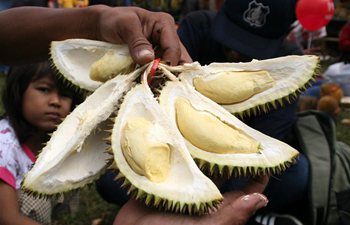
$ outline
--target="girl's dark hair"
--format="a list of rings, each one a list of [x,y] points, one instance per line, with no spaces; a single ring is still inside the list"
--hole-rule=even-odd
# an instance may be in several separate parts
[[[50,63],[47,61],[39,63],[16,66],[11,68],[6,78],[6,80],[2,98],[4,110],[5,112],[4,116],[8,118],[10,123],[14,129],[18,138],[20,143],[22,143],[36,130],[33,126],[27,122],[23,116],[22,109],[22,105],[23,97],[24,93],[31,82],[42,78],[46,76],[52,76],[54,79],[59,90],[59,93],[64,93],[64,95],[72,98],[72,108],[79,104],[83,101],[83,97],[78,92],[68,88],[64,83],[64,81],[58,77],[55,70],[50,67]]]

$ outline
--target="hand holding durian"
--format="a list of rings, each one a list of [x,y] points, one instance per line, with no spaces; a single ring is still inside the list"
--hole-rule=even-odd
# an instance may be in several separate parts
[[[119,172],[117,179],[122,179],[130,194],[148,205],[168,211],[191,214],[203,214],[213,212],[223,198],[216,186],[206,175],[225,177],[244,175],[259,175],[279,173],[295,162],[298,152],[290,146],[250,128],[232,114],[243,115],[267,110],[298,94],[312,78],[320,60],[315,56],[291,56],[245,63],[215,63],[205,66],[194,63],[174,67],[159,63],[156,75],[165,81],[155,89],[150,87],[147,81],[152,65],[138,66],[133,63],[127,50],[124,46],[89,40],[72,39],[64,41],[52,43],[51,54],[54,65],[67,81],[75,86],[92,92],[58,127],[43,150],[34,166],[24,179],[23,186],[27,190],[44,195],[50,195],[82,187],[98,178],[107,167],[113,168]]]

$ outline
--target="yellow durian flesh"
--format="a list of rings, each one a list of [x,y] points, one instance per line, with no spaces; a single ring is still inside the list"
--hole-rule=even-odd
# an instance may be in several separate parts
[[[133,60],[127,50],[122,51],[118,52],[112,51],[107,51],[104,55],[103,57],[96,61],[91,65],[90,72],[90,77],[92,80],[104,82],[114,77],[119,74],[126,74],[130,72],[134,65]],[[123,46],[126,47],[128,46]]]
[[[62,41],[55,41],[51,42],[50,57],[55,67],[65,79],[78,88],[90,91],[94,91],[105,81],[122,72],[128,73],[129,68],[133,68],[133,62],[130,58],[129,50],[127,45],[119,45],[100,41],[84,39],[67,39]],[[91,67],[93,67],[92,77],[90,77]]]
[[[243,101],[247,99],[256,94],[266,90],[274,85],[274,80],[267,71],[225,71],[227,72],[222,72],[209,77],[195,77],[193,80],[193,84],[197,91],[219,104],[231,104]]]
[[[185,69],[180,72],[179,78],[183,81],[185,81],[194,87],[193,80],[197,77],[203,77],[203,79],[210,79],[210,77],[214,77],[219,73],[223,73],[233,71],[267,71],[274,81],[273,86],[265,90],[255,94],[246,100],[230,104],[221,104],[225,109],[232,113],[241,115],[240,116],[259,113],[259,111],[268,111],[272,108],[276,108],[279,106],[284,104],[284,101],[289,101],[302,91],[314,77],[319,66],[319,57],[314,55],[305,55],[301,56],[295,55],[287,56],[263,60],[252,60],[251,62],[239,63],[212,63],[205,66],[192,68],[188,64]]]
[[[124,179],[124,184],[131,196],[144,202],[149,205],[168,211],[195,214],[203,214],[215,209],[217,205],[222,199],[220,192],[212,181],[202,173],[193,160],[187,149],[183,139],[174,126],[170,124],[168,118],[146,85],[140,84],[127,93],[115,119],[111,137],[111,149],[113,153],[116,167],[118,172],[118,179]],[[161,166],[165,164],[170,167],[164,174],[161,182],[153,181],[132,166],[130,161],[136,161],[140,164],[144,163],[143,155],[149,150],[141,149],[143,147],[147,147],[155,141],[157,146],[162,146],[167,145],[170,149],[170,154],[169,159],[164,153],[164,158],[170,162],[163,162],[163,159],[157,160],[152,158],[155,167]],[[133,137],[138,143],[132,143],[134,150],[139,149],[142,153],[131,160],[125,156],[125,149],[123,149],[123,144],[126,134]],[[125,129],[127,125],[139,125],[137,129],[141,129],[141,132],[131,129],[129,134]],[[147,134],[143,134],[142,130],[147,130]],[[139,135],[144,137],[137,137]]]
[[[156,135],[164,131],[161,127],[156,124],[152,124],[149,120],[141,117],[137,117],[127,121],[122,131],[121,143],[124,156],[133,170],[140,175],[146,176],[150,180],[156,182],[162,182],[168,177],[170,169],[170,148],[168,144],[157,140]]]
[[[276,139],[270,137],[256,130],[252,129],[216,103],[202,95],[186,82],[171,81],[163,88],[159,97],[159,101],[162,107],[168,115],[171,122],[177,126],[177,118],[176,101],[180,98],[184,98],[188,100],[193,107],[198,111],[209,112],[223,122],[244,132],[248,136],[255,140],[259,145],[257,152],[245,153],[216,153],[201,149],[193,144],[185,138],[185,142],[188,149],[200,168],[207,173],[221,176],[242,175],[252,175],[271,174],[278,173],[283,171],[294,162],[299,153],[292,147]],[[193,123],[189,122],[188,127]],[[182,135],[178,127],[177,127],[180,134]],[[192,120],[197,119],[194,116]]]
[[[210,111],[199,111],[194,108],[187,99],[180,97],[175,100],[176,120],[177,126],[184,137],[195,146],[206,151],[222,154],[229,153],[255,153],[259,151],[259,143],[239,129],[223,122],[217,117],[210,113]]]

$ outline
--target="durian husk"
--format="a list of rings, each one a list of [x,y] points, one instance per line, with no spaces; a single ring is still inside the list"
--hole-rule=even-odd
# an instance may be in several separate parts
[[[273,108],[284,105],[285,101],[289,102],[297,97],[309,84],[309,82],[313,80],[319,67],[319,57],[312,55],[302,55],[304,56],[290,55],[292,56],[287,56],[263,60],[252,60],[251,62],[243,63],[212,63],[208,65],[200,67],[196,66],[192,69],[190,65],[182,68],[174,68],[168,67],[167,69],[171,71],[182,71],[179,76],[181,80],[186,81],[193,86],[193,79],[200,76],[209,77],[221,72],[230,71],[267,71],[269,74],[275,81],[274,85],[270,88],[254,95],[246,100],[232,104],[228,104],[222,105],[225,109],[234,114],[242,117],[246,115],[248,116],[257,114],[261,111],[266,112]]]
[[[222,196],[214,183],[201,172],[191,157],[183,140],[171,123],[169,123],[169,119],[160,107],[146,83],[145,77],[143,83],[138,85],[128,92],[124,99],[114,123],[111,138],[111,151],[113,152],[115,163],[113,166],[119,173],[117,179],[125,180],[123,186],[128,189],[129,194],[148,205],[167,211],[191,214],[204,214],[213,211],[222,200]],[[161,135],[163,139],[171,148],[171,167],[168,177],[164,180],[160,182],[154,182],[150,180],[145,176],[140,175],[131,168],[123,153],[121,145],[121,137],[123,128],[127,120],[138,117],[142,117],[155,124],[161,126],[163,130]]]
[[[130,55],[129,50],[127,45],[119,45],[100,41],[84,39],[68,39],[61,41],[55,41],[51,42],[50,54],[52,63],[62,76],[77,88],[89,91],[93,91],[103,84],[103,82],[91,79],[90,74],[92,65],[106,55],[111,54],[121,55],[119,57],[129,57]],[[130,71],[130,68],[125,70],[120,70],[121,75],[127,73],[124,71]]]
[[[107,128],[107,120],[110,116],[119,106],[120,100],[123,96],[132,86],[134,81],[140,74],[141,69],[127,76],[118,76],[111,80],[105,83],[89,96],[66,117],[53,133],[50,139],[41,152],[33,167],[25,176],[21,187],[27,191],[41,195],[53,195],[82,187],[98,178],[107,166],[107,161],[111,158],[110,154],[106,152],[107,146],[104,140],[108,137]]]
[[[234,176],[250,175],[254,176],[259,175],[280,173],[294,163],[299,153],[292,147],[276,139],[270,137],[246,125],[226,110],[216,103],[195,91],[194,87],[186,82],[171,81],[163,88],[159,97],[160,104],[168,115],[171,122],[176,126],[176,111],[174,106],[177,98],[182,97],[188,100],[195,109],[210,112],[222,121],[241,130],[260,143],[259,152],[255,153],[235,153],[221,154],[205,151],[193,145],[187,139],[185,142],[188,149],[200,168],[207,174],[221,177]],[[178,129],[178,134],[181,135],[181,133]]]

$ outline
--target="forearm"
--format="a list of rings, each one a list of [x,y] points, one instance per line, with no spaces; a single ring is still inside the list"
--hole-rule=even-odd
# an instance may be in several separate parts
[[[0,224],[5,225],[40,225],[39,223],[19,213],[18,214],[10,218],[0,218]]]
[[[1,206],[0,215],[0,224],[3,225],[39,225],[39,223],[38,223],[26,216],[22,214],[19,210],[18,200],[17,197],[17,193],[15,189],[0,179],[0,208]]]
[[[106,6],[93,6],[82,9],[53,9],[37,7],[20,7],[0,12],[0,48],[1,52],[0,57],[0,63],[9,64],[14,64],[24,62],[41,60],[47,58],[49,46],[52,40],[63,40],[69,38],[77,38],[98,39],[98,35],[96,29],[97,20],[99,20],[99,12]]]

